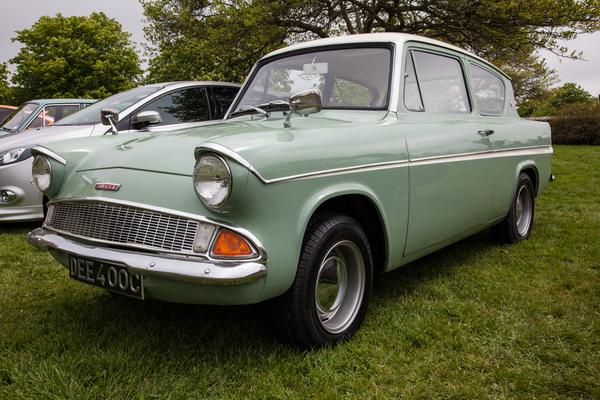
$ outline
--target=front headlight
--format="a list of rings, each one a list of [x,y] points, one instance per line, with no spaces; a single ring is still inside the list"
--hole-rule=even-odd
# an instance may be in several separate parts
[[[33,162],[32,167],[32,171],[33,181],[37,188],[42,192],[46,192],[50,188],[51,184],[51,176],[52,168],[50,162],[46,156],[40,155],[36,155]]]
[[[0,154],[0,166],[9,164],[24,160],[31,156],[31,150],[27,148],[17,148],[19,149],[14,149],[1,153]]]
[[[194,169],[194,175],[193,179],[195,192],[200,200],[209,208],[218,208],[224,204],[231,194],[232,186],[232,178],[230,169],[225,160],[214,154],[207,154],[199,156]]]

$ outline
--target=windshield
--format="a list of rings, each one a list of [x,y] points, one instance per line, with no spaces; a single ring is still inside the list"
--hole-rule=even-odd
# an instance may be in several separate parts
[[[278,100],[288,100],[291,94],[310,88],[320,88],[322,95],[323,108],[338,109],[387,109],[391,63],[391,49],[382,47],[351,48],[310,52],[276,59],[260,66],[247,86],[242,98],[238,101],[234,109],[236,111],[248,106],[255,106]]]
[[[81,110],[58,121],[54,126],[77,125],[90,125],[100,123],[101,119],[100,113],[102,109],[114,109],[121,112],[132,105],[161,89],[159,86],[146,86],[132,89],[111,96],[97,102]]]
[[[11,132],[16,130],[38,107],[38,104],[34,103],[25,103],[16,110],[6,120],[1,126],[2,131],[7,131]]]

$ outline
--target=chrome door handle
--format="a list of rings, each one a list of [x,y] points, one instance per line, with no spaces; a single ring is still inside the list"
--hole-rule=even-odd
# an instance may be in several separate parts
[[[477,134],[483,137],[486,137],[491,135],[494,134],[494,130],[481,130],[477,132]]]

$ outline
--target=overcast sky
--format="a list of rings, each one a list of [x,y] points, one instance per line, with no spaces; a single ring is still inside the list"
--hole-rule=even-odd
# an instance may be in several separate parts
[[[17,54],[19,47],[19,43],[12,43],[10,39],[15,36],[14,31],[30,27],[41,15],[54,15],[59,12],[66,16],[77,15],[87,15],[94,11],[101,11],[120,22],[125,30],[132,34],[132,39],[141,51],[144,40],[143,30],[144,20],[143,12],[138,0],[21,0],[15,1],[3,0],[0,12],[0,62],[5,62]],[[593,34],[580,35],[576,40],[566,43],[570,49],[583,51],[586,61],[575,61],[562,59],[550,53],[543,53],[549,66],[557,70],[561,83],[568,82],[575,82],[591,93],[596,96],[600,95],[600,31]]]

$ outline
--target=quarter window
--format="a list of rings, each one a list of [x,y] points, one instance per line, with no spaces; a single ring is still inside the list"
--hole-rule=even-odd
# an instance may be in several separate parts
[[[505,87],[503,82],[499,77],[484,69],[474,64],[469,64],[471,82],[474,96],[476,100],[479,113],[485,115],[502,115],[504,110],[505,98]]]
[[[419,89],[416,75],[412,56],[412,52],[408,52],[405,74],[405,80],[404,99],[405,105],[409,111],[423,111],[423,104],[420,93]]]
[[[215,119],[222,119],[229,108],[239,90],[237,87],[213,87],[212,89],[216,105],[215,115]]]
[[[470,105],[468,97],[462,69],[460,62],[456,58],[418,51],[414,51],[413,53],[419,87],[423,100],[425,112],[438,113],[466,113],[470,112]]]

